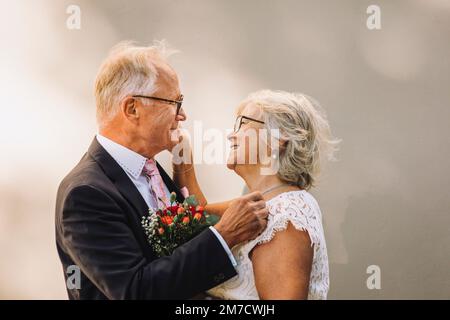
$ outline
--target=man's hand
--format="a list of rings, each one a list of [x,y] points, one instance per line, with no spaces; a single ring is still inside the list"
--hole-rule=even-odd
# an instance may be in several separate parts
[[[231,201],[229,208],[224,213],[220,220],[214,227],[221,235],[227,243],[230,248],[242,242],[250,240],[255,238],[265,229],[267,224],[268,210],[262,195],[258,190]]]

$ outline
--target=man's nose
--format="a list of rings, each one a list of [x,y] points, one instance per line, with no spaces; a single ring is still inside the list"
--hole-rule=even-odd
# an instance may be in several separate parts
[[[185,121],[187,120],[187,116],[183,108],[180,108],[178,115],[176,116],[176,120],[179,121]]]
[[[228,134],[227,139],[231,142],[235,137],[235,132],[230,132],[232,133]]]

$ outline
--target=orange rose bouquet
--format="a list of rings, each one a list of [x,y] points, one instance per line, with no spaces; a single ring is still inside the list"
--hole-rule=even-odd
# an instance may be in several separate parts
[[[176,202],[176,194],[172,193],[170,199],[170,206],[156,210],[149,209],[149,214],[142,218],[142,225],[148,240],[154,251],[159,257],[171,255],[176,248],[193,238],[205,229],[215,224],[219,218],[215,216],[207,214],[202,206],[198,205],[196,198],[192,195],[186,198],[183,203]]]

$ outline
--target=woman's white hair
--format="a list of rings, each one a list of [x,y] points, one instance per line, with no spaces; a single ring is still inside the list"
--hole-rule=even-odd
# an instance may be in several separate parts
[[[165,40],[161,41],[155,41],[153,45],[143,47],[134,45],[134,43],[130,41],[121,42],[112,48],[108,56],[99,69],[95,82],[95,95],[97,111],[97,121],[100,127],[109,121],[117,114],[121,100],[127,96],[132,94],[141,95],[151,95],[156,89],[155,84],[158,73],[154,63],[158,60],[165,61],[175,50],[169,50]]]
[[[251,94],[239,105],[238,112],[242,111],[248,104],[254,104],[259,107],[262,114],[269,135],[272,129],[278,129],[280,141],[285,141],[285,145],[280,151],[278,175],[281,180],[306,190],[313,187],[319,173],[322,160],[326,159],[330,160],[335,159],[333,155],[337,148],[338,140],[332,138],[329,125],[324,112],[316,101],[312,98],[300,93],[291,93],[282,91],[262,90]]]

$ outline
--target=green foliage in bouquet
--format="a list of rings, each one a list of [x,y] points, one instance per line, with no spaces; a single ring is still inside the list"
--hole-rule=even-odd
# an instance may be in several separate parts
[[[154,251],[159,257],[171,255],[176,248],[190,240],[207,228],[215,224],[219,219],[217,216],[208,214],[203,207],[199,205],[194,195],[187,197],[182,204],[176,201],[176,194],[172,193],[170,199],[170,206],[158,209],[156,212],[150,209],[148,214],[142,218],[142,225],[148,240]]]

